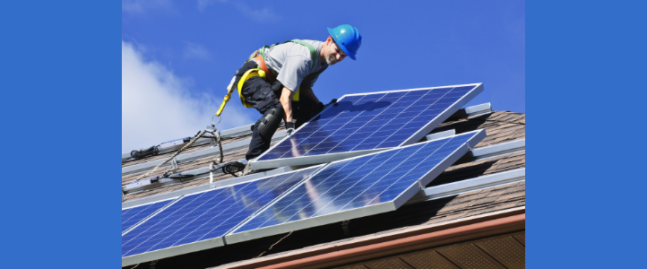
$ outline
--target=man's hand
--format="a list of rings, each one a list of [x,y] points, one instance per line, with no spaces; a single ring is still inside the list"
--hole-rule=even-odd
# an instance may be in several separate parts
[[[337,101],[336,97],[335,99],[332,99],[329,103],[324,106],[324,108],[332,105],[336,105]]]
[[[286,122],[286,130],[287,136],[289,136],[295,131],[294,127],[294,123],[290,122]]]

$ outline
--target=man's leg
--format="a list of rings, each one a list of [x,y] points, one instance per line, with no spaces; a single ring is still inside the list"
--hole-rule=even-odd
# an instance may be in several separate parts
[[[242,91],[243,95],[247,101],[263,115],[255,124],[252,129],[253,133],[249,148],[245,158],[248,160],[257,157],[269,149],[272,137],[279,125],[283,117],[284,112],[280,102],[272,90],[269,82],[259,77],[249,78],[244,84]]]

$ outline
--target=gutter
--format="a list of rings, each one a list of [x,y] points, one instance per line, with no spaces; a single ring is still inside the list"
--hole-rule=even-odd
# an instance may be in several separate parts
[[[419,250],[511,232],[525,230],[525,207],[520,207],[507,210],[439,224],[432,227],[416,227],[402,231],[396,231],[378,238],[374,235],[369,235],[355,242],[342,242],[318,249],[289,251],[286,255],[275,255],[271,257],[259,258],[231,264],[225,264],[220,267],[244,269],[242,268],[319,268],[335,266],[394,255],[401,253]]]

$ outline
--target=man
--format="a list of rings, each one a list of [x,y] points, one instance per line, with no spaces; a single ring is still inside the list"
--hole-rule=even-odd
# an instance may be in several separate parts
[[[258,110],[263,115],[252,128],[253,133],[246,159],[249,160],[257,157],[268,149],[273,135],[279,126],[281,119],[285,120],[287,133],[290,136],[294,130],[320,112],[324,106],[313,93],[312,88],[318,77],[329,65],[333,65],[349,57],[354,60],[358,49],[361,44],[361,36],[355,27],[345,24],[332,29],[328,28],[330,36],[323,42],[311,40],[294,40],[274,45],[270,47],[266,46],[253,53],[245,64],[238,70],[229,87],[230,93],[233,87],[237,87],[241,100],[246,107],[252,107]]]

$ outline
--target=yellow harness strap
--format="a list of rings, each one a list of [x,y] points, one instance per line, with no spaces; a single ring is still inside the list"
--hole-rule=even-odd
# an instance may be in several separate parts
[[[253,69],[250,69],[245,72],[239,81],[237,85],[233,85],[235,80],[235,76],[232,80],[227,88],[227,92],[221,105],[218,111],[217,110],[216,116],[220,116],[226,104],[231,98],[232,92],[233,94],[234,89],[237,89],[240,98],[243,105],[248,108],[253,108],[252,104],[247,103],[242,93],[242,89],[243,85],[249,78],[256,77],[260,77],[264,78],[266,76],[265,72],[257,68]]]
[[[299,100],[300,87],[299,87],[292,97],[292,101],[296,102],[300,101]]]

